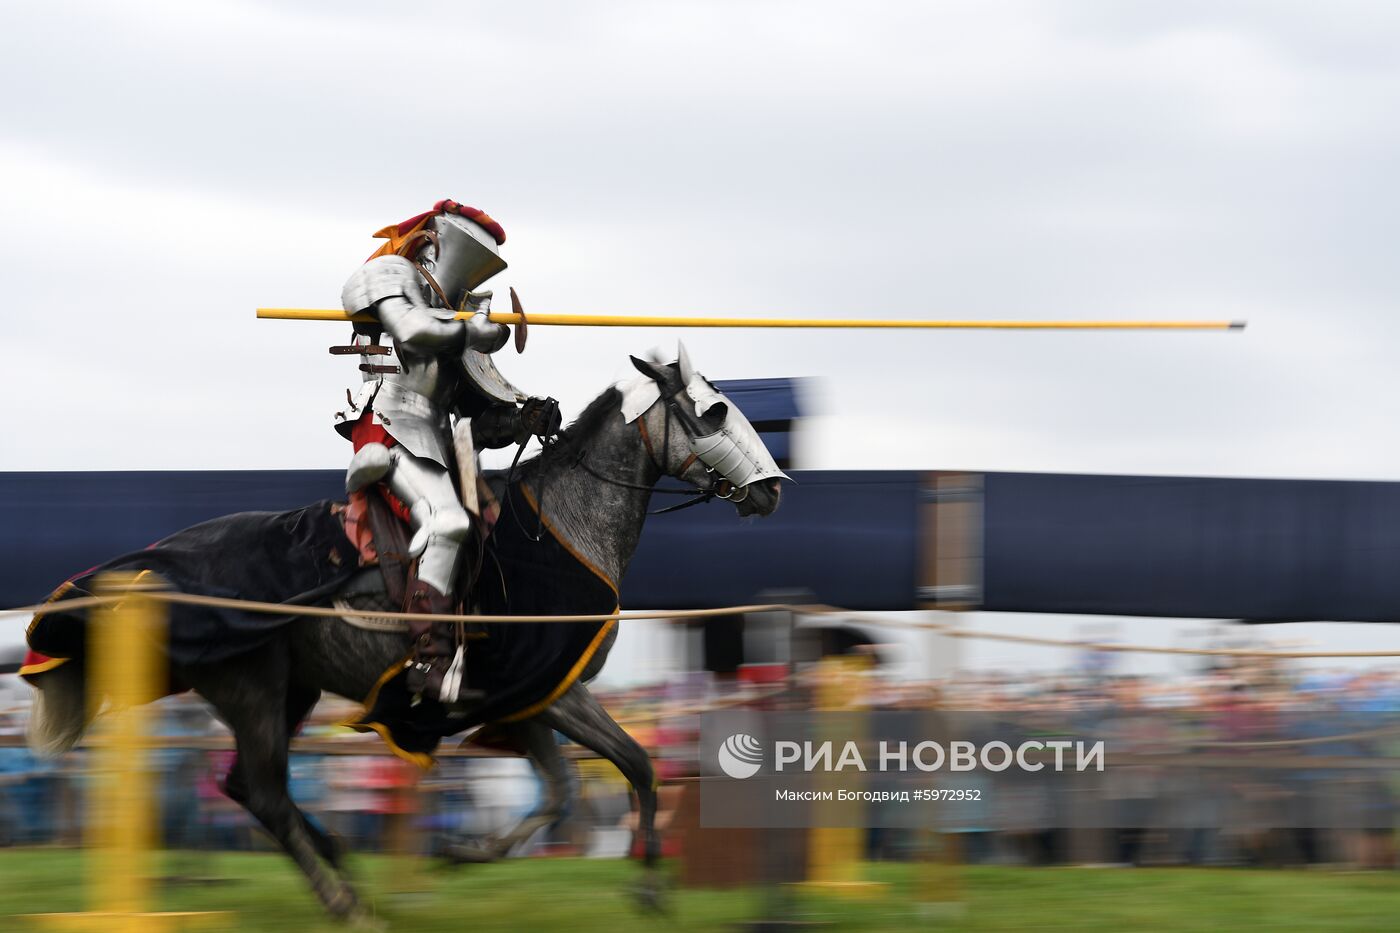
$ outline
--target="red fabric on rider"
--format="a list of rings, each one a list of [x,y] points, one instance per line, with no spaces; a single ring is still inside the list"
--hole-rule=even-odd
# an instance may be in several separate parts
[[[379,443],[390,449],[398,443],[374,418],[373,412],[364,412],[351,428],[351,436],[354,451],[358,452],[364,446],[371,443]],[[403,502],[382,483],[378,483],[376,486],[397,517],[405,523],[411,523],[410,512]]]
[[[352,427],[350,437],[353,445],[353,449],[356,453],[369,443],[378,443],[388,447],[394,447],[397,442],[374,417],[371,412],[364,412]]]

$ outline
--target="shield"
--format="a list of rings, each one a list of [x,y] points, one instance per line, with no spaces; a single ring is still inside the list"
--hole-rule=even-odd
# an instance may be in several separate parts
[[[467,378],[483,395],[500,402],[513,405],[525,401],[529,396],[508,381],[496,368],[492,356],[475,350],[466,350],[462,356],[463,369]]]

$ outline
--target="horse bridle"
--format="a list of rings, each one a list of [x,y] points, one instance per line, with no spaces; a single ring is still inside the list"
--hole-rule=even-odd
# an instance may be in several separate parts
[[[737,487],[726,477],[721,477],[714,487],[708,490],[695,486],[683,489],[661,488],[606,476],[593,469],[586,461],[587,449],[579,451],[571,467],[580,468],[591,476],[612,486],[666,495],[690,495],[690,499],[672,506],[648,511],[650,515],[673,513],[717,498],[742,503],[748,496],[747,487]],[[663,476],[680,477],[700,458],[693,450],[674,475],[667,468],[665,458],[669,456],[669,439],[673,417],[684,425],[686,417],[675,396],[663,393],[659,399],[666,405],[661,459],[657,457],[644,416],[635,420],[649,458]],[[509,509],[522,534],[537,544],[542,538],[545,530],[544,505],[546,487],[542,485],[537,496],[537,528],[533,535],[524,528],[512,504],[510,489],[515,482],[517,466],[528,443],[528,438],[520,443],[507,474],[504,510]],[[536,435],[545,451],[553,446],[554,438]],[[706,465],[707,472],[714,473],[713,469]]]
[[[696,486],[684,489],[668,489],[616,479],[599,474],[585,460],[586,451],[581,450],[573,465],[581,468],[591,476],[610,485],[661,494],[693,496],[688,501],[648,512],[653,515],[672,513],[716,498],[736,502],[743,502],[748,496],[748,487],[737,487],[726,477],[721,476],[712,488],[706,490]],[[670,395],[663,392],[660,397],[666,409],[660,458],[653,447],[650,430],[646,426],[645,415],[636,419],[639,432],[650,460],[662,475],[678,479],[700,458],[693,450],[673,474],[668,468],[669,444],[672,418],[682,423],[682,430],[686,430],[687,414],[681,409],[677,398],[680,392]],[[713,469],[707,465],[706,472],[713,473]]]

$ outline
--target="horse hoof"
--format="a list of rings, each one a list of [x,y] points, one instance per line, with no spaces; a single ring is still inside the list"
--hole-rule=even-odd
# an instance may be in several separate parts
[[[388,933],[390,928],[387,922],[371,915],[362,909],[357,909],[345,917],[345,925],[348,929],[365,933]]]
[[[499,855],[489,849],[473,844],[451,844],[444,847],[442,851],[443,858],[453,865],[470,864],[482,864],[494,862],[499,860]]]
[[[663,878],[658,875],[649,875],[641,881],[635,884],[632,889],[632,896],[638,907],[643,911],[650,914],[667,915],[670,911],[670,901],[668,887]]]

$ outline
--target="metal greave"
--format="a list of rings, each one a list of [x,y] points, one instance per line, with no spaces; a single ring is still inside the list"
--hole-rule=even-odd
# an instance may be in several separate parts
[[[449,472],[436,462],[415,456],[399,445],[389,450],[393,463],[385,481],[390,489],[409,509],[413,534],[409,546],[409,555],[418,557],[417,578],[445,594],[452,595],[455,591],[457,565],[462,543],[470,531],[470,517],[460,502]]]

